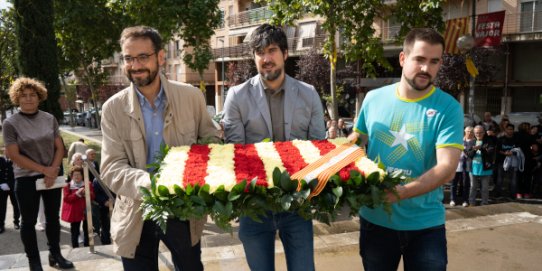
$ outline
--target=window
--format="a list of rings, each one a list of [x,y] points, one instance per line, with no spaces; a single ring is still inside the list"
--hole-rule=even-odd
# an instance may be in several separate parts
[[[520,31],[525,32],[531,32],[538,31],[542,30],[542,0],[538,0],[534,1],[525,1],[521,3],[520,27]]]
[[[224,28],[225,24],[225,11],[222,9],[220,9],[220,21],[219,28]]]
[[[308,23],[304,23],[299,25],[299,37],[300,41],[298,44],[298,49],[307,47],[311,47],[314,45],[314,41],[316,28],[316,22],[310,22]]]

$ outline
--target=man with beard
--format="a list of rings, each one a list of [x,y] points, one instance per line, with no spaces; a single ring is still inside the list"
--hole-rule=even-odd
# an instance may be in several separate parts
[[[154,29],[144,26],[124,28],[120,40],[125,74],[131,80],[131,85],[113,96],[103,105],[102,124],[103,141],[102,146],[102,179],[117,197],[111,220],[111,231],[115,252],[121,256],[124,270],[158,270],[158,247],[160,239],[170,249],[175,270],[202,270],[200,239],[206,219],[183,221],[168,218],[166,231],[162,232],[154,221],[143,221],[142,212],[140,208],[142,196],[139,187],[151,188],[150,173],[154,169],[147,169],[146,165],[156,162],[155,158],[159,152],[162,143],[172,146],[188,145],[195,144],[199,138],[212,138],[218,135],[207,112],[203,96],[198,88],[185,84],[168,80],[158,71],[165,62],[165,55],[160,34]]]
[[[451,96],[433,85],[433,81],[442,63],[444,40],[441,35],[432,29],[411,29],[405,38],[402,51],[399,55],[400,64],[403,68],[400,82],[369,92],[364,100],[354,131],[348,138],[357,142],[360,135],[362,144],[369,143],[367,153],[369,158],[378,159],[387,167],[388,171],[400,169],[408,177],[404,182],[396,187],[396,192],[388,192],[388,201],[392,203],[391,215],[381,207],[375,208],[362,207],[359,212],[360,218],[360,252],[365,270],[397,270],[402,256],[405,270],[446,270],[447,258],[445,223],[445,210],[443,204],[443,184],[453,179],[463,146],[462,140],[463,114],[460,104]]]
[[[288,55],[288,48],[286,36],[282,29],[264,23],[253,31],[250,43],[257,69],[259,74],[240,85],[234,87],[229,90],[224,107],[224,125],[226,142],[233,143],[256,143],[268,138],[274,141],[287,141],[297,139],[325,139],[325,134],[323,110],[321,101],[313,86],[294,79],[285,74],[284,66]],[[269,213],[264,217],[260,217],[263,222],[257,222],[248,217],[240,217],[239,237],[243,245],[250,270],[275,270],[274,249],[276,231],[278,230],[286,255],[288,270],[314,270],[313,239],[313,229],[311,220],[305,220],[297,214],[289,212]]]

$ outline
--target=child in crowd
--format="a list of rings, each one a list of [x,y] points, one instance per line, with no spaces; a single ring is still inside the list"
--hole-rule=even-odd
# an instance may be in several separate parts
[[[83,168],[79,166],[73,166],[70,175],[71,182],[63,188],[64,194],[63,192],[62,220],[70,223],[72,247],[74,248],[79,247],[78,237],[80,233],[81,221],[83,222],[84,242],[83,240],[84,246],[88,246],[89,242],[87,221],[85,215],[86,217],[85,188],[83,178]],[[92,185],[89,185],[91,199],[94,199],[94,193]]]

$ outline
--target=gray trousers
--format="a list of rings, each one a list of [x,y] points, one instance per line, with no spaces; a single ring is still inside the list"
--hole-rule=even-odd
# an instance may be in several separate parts
[[[476,197],[479,181],[481,184],[481,193],[482,201],[481,205],[486,205],[488,204],[489,192],[489,183],[490,179],[492,176],[491,175],[485,176],[477,176],[470,173],[470,182],[471,184],[469,196],[469,203],[471,206],[475,205],[476,201]]]

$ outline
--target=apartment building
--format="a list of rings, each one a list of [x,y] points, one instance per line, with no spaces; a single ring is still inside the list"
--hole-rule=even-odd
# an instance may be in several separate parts
[[[475,24],[479,15],[504,10],[505,16],[501,46],[487,50],[502,50],[492,61],[497,67],[497,72],[492,81],[487,83],[477,83],[475,87],[475,112],[479,114],[487,110],[495,114],[511,112],[531,112],[542,111],[542,70],[538,67],[542,61],[542,0],[450,0],[445,2],[443,16],[444,21],[464,17],[473,18],[473,2]],[[228,63],[252,58],[246,39],[254,28],[270,20],[272,13],[267,7],[249,0],[221,0],[218,5],[223,15],[223,23],[216,31],[210,42],[215,58],[203,75],[206,88],[207,104],[215,106],[217,112],[221,111],[229,83],[226,78]],[[398,81],[401,75],[398,57],[402,47],[394,41],[400,27],[400,22],[390,15],[383,19],[377,19],[374,23],[376,34],[380,36],[384,45],[384,53],[394,68],[392,71],[384,71],[375,79],[357,78],[357,84],[365,91]],[[320,27],[322,18],[306,16],[293,26],[286,28],[289,44],[289,58],[286,64],[286,71],[291,75],[295,74],[296,67],[295,63],[301,54],[312,48],[321,49],[325,36]],[[167,62],[164,72],[171,79],[199,86],[199,76],[196,71],[191,71],[182,61],[183,41],[175,39],[164,46],[167,53]],[[120,86],[129,84],[120,67],[120,56],[116,54],[103,66],[109,71],[111,84]],[[396,0],[383,0],[384,3],[393,5]],[[459,97],[461,101],[467,100],[463,97]]]
[[[219,4],[224,20],[222,26],[216,30],[211,42],[214,51],[215,61],[214,65],[215,89],[215,97],[217,112],[221,111],[225,96],[226,91],[229,83],[226,78],[228,63],[246,59],[253,59],[247,43],[248,39],[253,29],[264,23],[269,22],[273,12],[267,7],[249,0],[222,0]],[[295,26],[286,27],[285,31],[288,39],[289,50],[288,48],[289,57],[286,63],[286,72],[293,76],[295,73],[295,63],[301,54],[312,48],[321,49],[326,36],[320,28],[321,22],[321,18],[308,16],[297,21]]]
[[[468,29],[470,33],[473,18],[476,26],[480,15],[504,10],[505,15],[500,46],[486,49],[496,52],[493,58],[489,59],[496,68],[496,74],[491,82],[483,83],[476,83],[474,104],[476,113],[481,116],[484,111],[490,111],[494,114],[499,114],[513,112],[535,112],[542,111],[542,69],[538,68],[542,60],[542,0],[451,0],[445,2],[443,9],[443,17],[445,21],[459,18],[468,17],[469,21]],[[391,17],[384,20],[374,21],[385,45],[386,56],[397,58],[400,48],[396,45],[389,43],[400,28],[400,23]],[[365,85],[370,88],[392,81],[393,78],[382,77],[377,79],[364,79]],[[467,94],[463,94],[459,99],[464,102]],[[392,4],[396,1],[392,1],[385,2]],[[392,76],[398,73],[391,72]]]

